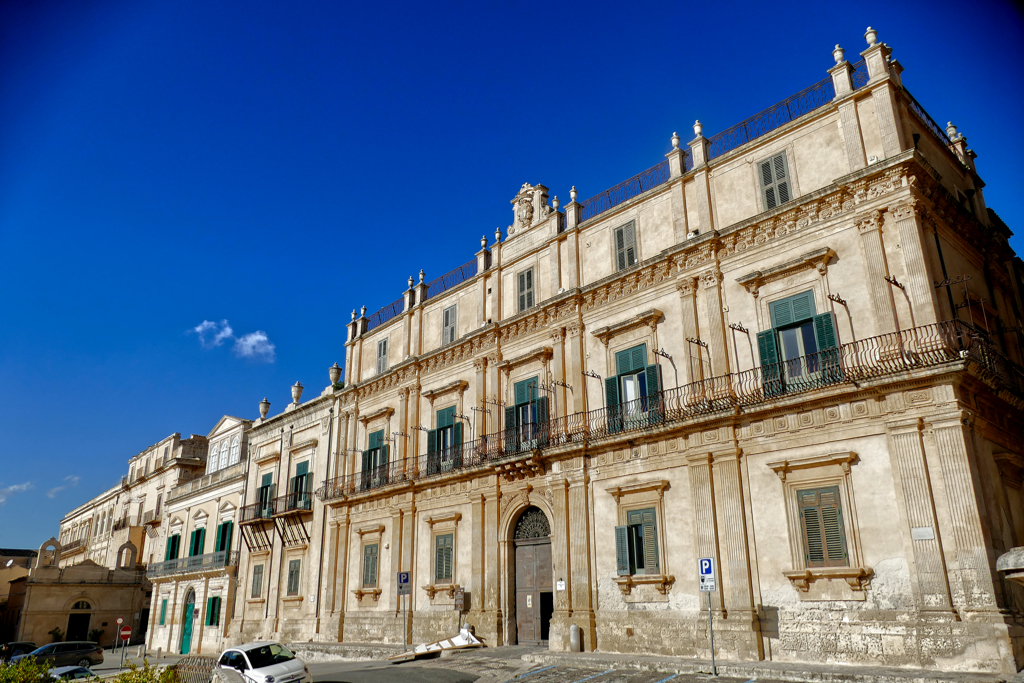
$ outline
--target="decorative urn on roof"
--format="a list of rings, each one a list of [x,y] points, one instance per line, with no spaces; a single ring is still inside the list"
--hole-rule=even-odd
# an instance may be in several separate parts
[[[340,378],[342,371],[339,365],[335,361],[334,365],[329,368],[329,374],[330,380],[332,385],[336,385]]]
[[[297,404],[300,402],[301,395],[304,387],[297,381],[291,388],[291,393],[294,403]]]
[[[271,404],[266,397],[259,403],[259,410],[261,418],[265,419],[267,417],[269,410]]]

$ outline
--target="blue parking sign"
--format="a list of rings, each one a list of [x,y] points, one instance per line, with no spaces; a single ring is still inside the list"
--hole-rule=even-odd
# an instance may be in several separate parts
[[[411,589],[410,572],[398,572],[398,580],[397,582],[398,590],[397,594],[400,596],[405,595],[411,595]]]
[[[717,590],[716,585],[716,580],[715,567],[713,558],[699,558],[699,590],[702,592],[711,592]]]

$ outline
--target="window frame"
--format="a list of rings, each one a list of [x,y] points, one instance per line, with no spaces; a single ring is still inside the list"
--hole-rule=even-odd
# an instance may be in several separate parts
[[[161,603],[161,607],[158,626],[166,626],[166,619],[168,603],[168,598],[162,598]]]
[[[795,178],[791,171],[792,166],[789,162],[787,150],[783,149],[757,161],[754,165],[760,191],[760,200],[763,211],[773,210],[791,201],[797,197],[795,185]],[[766,164],[772,179],[767,182],[764,173]],[[784,187],[786,196],[785,200],[780,198],[780,187]],[[775,163],[781,159],[781,164]]]
[[[669,480],[659,479],[605,489],[615,500],[617,511],[617,524],[614,528],[615,550],[613,564],[615,571],[614,579],[627,602],[667,602],[669,591],[675,580],[670,571],[667,541],[669,537],[664,503],[665,491],[670,488]],[[621,538],[627,542],[626,556],[628,560],[629,554],[631,515],[653,512],[653,538],[656,566],[640,569],[634,566],[631,574],[628,562],[623,573],[620,550]],[[633,589],[642,585],[653,586],[656,590],[633,594]]]
[[[388,369],[388,356],[389,350],[388,337],[385,336],[384,338],[377,340],[376,355],[376,375],[383,375]]]
[[[251,581],[250,595],[250,599],[263,599],[263,585],[265,570],[265,563],[253,564],[253,569]]]
[[[361,578],[361,588],[365,589],[369,588],[372,589],[377,588],[379,583],[380,553],[380,544],[379,540],[375,539],[372,541],[363,543],[361,554],[362,555],[360,576]],[[369,552],[372,547],[374,551],[372,554],[374,562],[373,567],[373,578],[372,582],[367,582],[367,573],[368,567],[367,563]]]
[[[517,314],[533,308],[536,304],[536,274],[534,266],[531,266],[516,273]],[[523,278],[529,279],[528,286],[524,287],[524,282]]]
[[[288,559],[288,567],[286,583],[286,597],[294,597],[301,596],[301,566],[302,562],[301,558]],[[293,586],[293,575],[294,577],[294,589]]]
[[[449,306],[442,308],[441,314],[442,318],[442,346],[456,342],[457,336],[458,304],[456,303]]]
[[[432,566],[432,571],[433,585],[438,586],[446,586],[455,584],[455,561],[456,557],[455,550],[455,540],[456,536],[455,529],[447,529],[433,533],[432,546],[433,553]],[[439,576],[439,572],[438,561],[441,549],[439,543],[443,539],[450,539],[450,543],[447,547],[450,554],[448,561],[448,577]]]
[[[762,369],[762,382],[767,396],[777,396],[787,393],[787,387],[841,378],[843,373],[841,343],[834,313],[830,309],[818,314],[814,287],[797,293],[766,302],[770,327],[757,333],[758,367]],[[795,329],[800,330],[794,339],[802,354],[786,359],[786,341],[783,335]],[[815,349],[810,354],[806,354],[807,328],[814,339]]]
[[[612,238],[613,262],[615,266],[615,272],[621,272],[635,265],[640,261],[636,227],[636,220],[630,221],[612,230]],[[629,261],[629,253],[632,249],[632,262]],[[620,248],[620,234],[622,238],[622,245]],[[627,235],[630,239],[626,239]]]

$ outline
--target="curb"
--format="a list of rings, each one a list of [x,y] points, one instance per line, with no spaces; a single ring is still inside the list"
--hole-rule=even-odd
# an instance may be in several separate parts
[[[286,643],[287,647],[293,651],[300,658],[309,663],[337,661],[351,661],[384,660],[393,655],[403,652],[406,648],[400,645],[369,643],[306,643]]]
[[[804,665],[781,662],[746,662],[726,661],[717,663],[718,676],[788,681],[803,683],[1004,683],[1009,680],[1007,674],[903,669],[888,667],[861,667],[841,665]],[[606,669],[611,668],[661,671],[670,673],[711,675],[711,661],[636,655],[631,656],[579,653],[538,653],[523,655],[522,660],[544,665],[568,665],[581,667]]]

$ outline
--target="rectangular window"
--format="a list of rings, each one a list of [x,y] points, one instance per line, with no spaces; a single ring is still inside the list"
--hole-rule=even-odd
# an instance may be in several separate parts
[[[159,621],[159,625],[163,626],[166,622],[166,617],[168,601],[166,598],[161,601],[161,607]]]
[[[383,339],[378,341],[377,345],[376,366],[376,374],[379,375],[384,373],[388,368],[388,339]]]
[[[534,303],[534,273],[532,268],[518,273],[518,313],[533,307]]]
[[[608,409],[609,431],[614,433],[626,429],[640,428],[661,422],[663,416],[661,396],[661,367],[657,364],[647,365],[648,354],[646,342],[615,353],[615,376],[606,378],[605,392]]]
[[[367,450],[363,451],[363,464],[361,477],[361,486],[363,490],[387,484],[387,465],[389,454],[389,444],[385,443],[383,430],[369,434]]]
[[[180,547],[180,542],[181,538],[180,534],[174,534],[168,537],[165,559],[167,561],[178,559]]]
[[[654,575],[660,574],[655,507],[638,510],[632,510],[627,513],[627,525],[615,527],[617,575],[649,574]]]
[[[772,209],[791,200],[790,182],[785,152],[758,163],[759,177],[761,184],[765,211]]]
[[[262,590],[264,566],[262,563],[254,566],[253,571],[251,591],[251,598],[260,598],[262,594]]]
[[[547,432],[549,416],[548,409],[548,398],[540,392],[538,376],[515,383],[513,389],[514,406],[505,406],[506,451],[513,452],[520,450],[530,450],[544,447],[547,442]]]
[[[453,305],[442,310],[442,344],[446,345],[454,342],[456,338],[456,320],[457,306]]]
[[[261,484],[257,491],[257,501],[259,505],[258,511],[260,517],[267,518],[273,514],[273,502],[274,496],[273,473],[266,473],[262,475]]]
[[[452,583],[453,567],[453,550],[454,534],[442,534],[435,537],[435,584]]]
[[[189,556],[192,557],[203,554],[205,542],[205,528],[193,530],[191,535]]]
[[[806,568],[849,566],[848,556],[839,490],[838,486],[796,491],[800,515]]]
[[[299,582],[301,563],[301,559],[290,560],[288,567],[287,582],[287,596],[295,596],[299,594]]]
[[[463,427],[460,418],[456,417],[455,406],[436,411],[436,429],[428,431],[428,474],[451,470],[461,466],[461,450]]]
[[[309,460],[296,464],[295,476],[290,481],[289,486],[288,509],[310,510],[312,502],[312,478],[313,474],[309,471]]]
[[[374,543],[365,545],[363,555],[363,576],[362,583],[363,587],[376,587],[377,583],[378,559],[378,550],[379,544]]]
[[[631,222],[614,230],[614,236],[616,256],[616,270],[621,271],[633,265],[637,262],[637,255],[635,229],[635,223]]]
[[[763,388],[767,396],[778,396],[790,388],[828,384],[842,380],[841,355],[832,312],[817,315],[813,292],[807,291],[769,304],[769,310],[772,328],[757,334]]]
[[[230,550],[231,539],[233,530],[233,523],[230,521],[226,521],[218,525],[214,548],[214,552],[225,552]]]
[[[210,626],[217,626],[220,622],[220,618],[221,598],[219,597],[210,597],[207,599],[207,603],[205,625]]]

